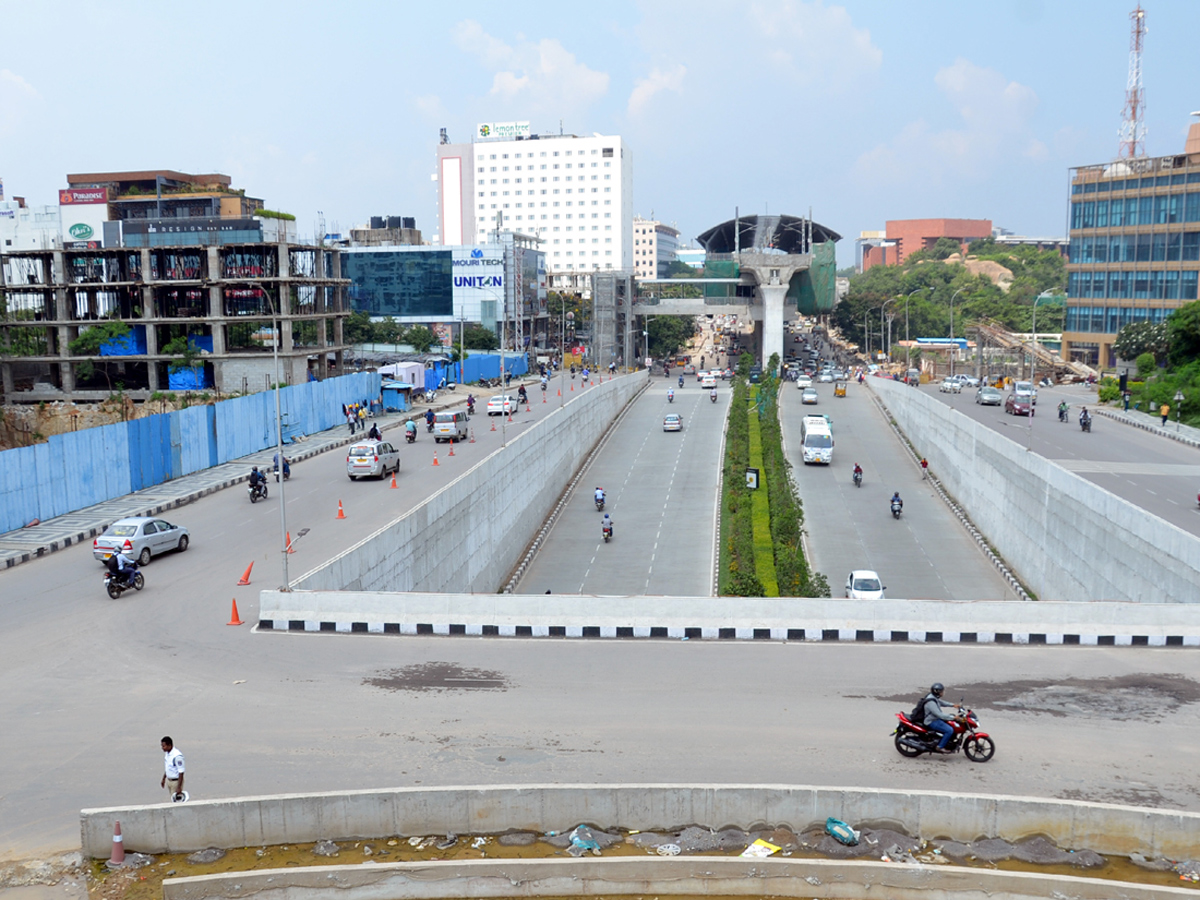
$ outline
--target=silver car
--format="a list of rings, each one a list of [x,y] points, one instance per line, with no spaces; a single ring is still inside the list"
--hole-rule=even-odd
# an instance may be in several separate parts
[[[173,550],[186,551],[190,541],[188,530],[160,519],[149,517],[130,517],[117,520],[93,541],[93,557],[103,563],[118,552],[144,566],[149,563],[151,557]]]
[[[347,456],[347,474],[351,481],[360,476],[376,476],[382,478],[390,471],[398,473],[400,462],[399,451],[387,441],[375,440],[366,440],[351,444]]]

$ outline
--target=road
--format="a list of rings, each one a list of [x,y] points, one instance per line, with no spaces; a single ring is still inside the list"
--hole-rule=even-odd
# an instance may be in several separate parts
[[[711,596],[713,587],[714,537],[720,469],[719,460],[730,393],[727,382],[720,386],[716,405],[691,377],[681,390],[673,379],[674,401],[669,403],[663,378],[655,381],[631,406],[579,484],[517,588],[517,593],[575,593],[619,595]],[[600,539],[599,517],[594,505],[594,490],[598,485],[606,490],[606,510],[614,521],[614,541],[608,546]],[[683,432],[663,432],[663,418],[668,412],[683,416]]]
[[[834,398],[833,383],[817,384],[818,405],[801,405],[799,391],[790,382],[781,388],[781,423],[788,456],[792,463],[804,509],[807,544],[813,566],[829,579],[832,596],[843,597],[847,574],[856,568],[878,571],[891,598],[965,600],[1016,598],[1011,588],[920,473],[864,386],[849,383],[846,398]],[[833,419],[834,461],[831,466],[807,465],[802,462],[800,421],[804,414],[827,414]],[[892,518],[888,500],[897,489],[904,501],[904,513],[899,521]],[[851,476],[855,461],[864,468],[863,486],[856,489]]]
[[[1195,500],[1200,481],[1200,451],[1187,445],[1095,415],[1091,433],[1083,433],[1076,420],[1081,406],[1095,406],[1096,395],[1082,386],[1067,386],[1038,390],[1037,414],[1031,419],[1006,415],[1001,407],[983,407],[974,403],[975,390],[967,389],[960,395],[939,393],[935,384],[920,388],[937,399],[1039,454],[1124,499],[1194,535],[1200,536],[1200,511]],[[1069,423],[1058,422],[1056,408],[1065,399],[1072,409]]]

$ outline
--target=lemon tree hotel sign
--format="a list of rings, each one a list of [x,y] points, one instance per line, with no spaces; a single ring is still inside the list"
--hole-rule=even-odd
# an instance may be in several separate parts
[[[523,122],[501,122],[481,123],[477,125],[477,131],[476,135],[478,139],[506,139],[527,138],[530,134],[530,124],[527,120]]]

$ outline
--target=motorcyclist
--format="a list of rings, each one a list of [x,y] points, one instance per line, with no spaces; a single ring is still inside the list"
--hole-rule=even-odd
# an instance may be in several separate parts
[[[961,708],[960,704],[951,704],[941,699],[945,687],[940,682],[936,682],[931,687],[923,702],[924,721],[920,723],[927,728],[940,734],[941,738],[935,752],[947,753],[946,746],[954,735],[954,729],[947,723],[953,719]],[[946,713],[945,709],[954,709],[956,713]]]
[[[1079,422],[1081,426],[1089,424],[1091,420],[1091,415],[1085,406],[1081,410],[1079,417]]]
[[[428,431],[432,431],[432,427],[435,419],[435,415],[432,409],[427,409],[425,415],[425,419]]]
[[[674,394],[674,389],[669,387],[667,395],[669,402],[673,402]]]
[[[898,491],[895,491],[890,501],[890,505],[894,505],[898,504],[901,510],[903,509],[903,502],[900,496]]]
[[[684,386],[684,379],[683,375],[680,375],[678,382],[680,388],[681,390]]]
[[[601,504],[605,503],[606,497],[605,492],[601,487],[597,486],[594,492],[594,499],[596,503]]]
[[[468,395],[466,402],[468,415],[474,415],[475,399],[472,393]]]
[[[521,384],[518,388],[518,398],[521,403],[527,403],[528,400],[526,388],[524,384]]]
[[[416,437],[417,427],[414,419],[410,419],[406,422],[405,429],[410,440],[415,440]]]
[[[1065,400],[1058,405],[1058,410],[1060,421],[1064,421],[1066,420],[1069,407]]]
[[[860,465],[856,462],[853,469],[853,477],[855,481],[861,481],[863,474],[863,470]]]
[[[548,377],[543,373],[540,384],[542,392],[546,392],[548,385]]]
[[[125,556],[122,551],[116,550],[113,554],[105,563],[113,577],[116,578],[121,585],[125,586],[129,586],[129,580],[133,571],[133,560]]]
[[[259,471],[258,467],[254,465],[249,476],[249,483],[250,487],[256,487],[264,483],[266,479],[263,473]]]
[[[717,398],[717,392],[715,388],[710,391],[710,400],[715,402]]]
[[[283,458],[283,468],[282,473],[285,478],[290,476],[290,464],[285,455]],[[280,456],[278,452],[273,455],[273,464],[276,471],[279,471],[279,464]],[[377,430],[373,423],[372,429],[373,431]]]
[[[613,532],[613,521],[608,513],[606,512],[602,520],[602,535],[606,533],[611,536]]]

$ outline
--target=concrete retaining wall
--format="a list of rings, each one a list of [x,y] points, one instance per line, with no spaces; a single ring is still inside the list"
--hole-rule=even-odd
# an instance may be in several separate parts
[[[485,834],[518,830],[563,832],[584,821],[604,829],[674,830],[693,824],[715,828],[787,826],[799,833],[834,816],[855,826],[889,826],[923,838],[950,838],[967,841],[991,836],[1013,841],[1041,834],[1065,849],[1090,849],[1102,853],[1188,858],[1200,842],[1200,813],[1024,797],[781,785],[631,785],[547,785],[386,789],[323,794],[295,794],[81,811],[81,851],[91,859],[110,856],[114,821],[121,822],[125,849],[148,853],[189,852],[211,846],[225,848],[444,833]]]
[[[838,599],[671,597],[613,597],[424,593],[268,591],[261,592],[259,627],[283,630],[536,637],[571,637],[889,641],[1093,645],[1200,646],[1200,617],[1193,605],[1102,602],[1098,603],[908,600],[863,601]]]
[[[578,392],[564,407],[529,427],[508,426],[512,436],[505,449],[497,450],[422,503],[346,551],[300,577],[294,584],[300,590],[493,592],[500,588],[585,456],[632,397],[647,384],[646,372],[617,377]]]
[[[1196,603],[1200,598],[1196,586],[1200,562],[1200,539],[1066,470],[923,393],[896,382],[871,378],[869,382],[919,453],[928,457],[933,472],[1032,592],[1042,599],[1078,601],[1099,599],[1156,603]],[[1034,418],[1034,429],[1061,427],[1051,419]]]
[[[1129,900],[1170,900],[1195,895],[1194,889],[1122,883],[1099,879],[945,866],[915,866],[892,863],[794,859],[738,859],[707,856],[660,859],[625,858],[566,860],[478,860],[280,869],[164,880],[163,900],[202,900],[249,895],[261,900],[323,900],[335,889],[338,897],[350,900],[413,900],[460,898],[701,895],[764,897],[832,898],[840,900],[886,894],[887,900],[942,900],[951,896],[996,900],[1067,898],[1075,900],[1109,900],[1116,895]]]

